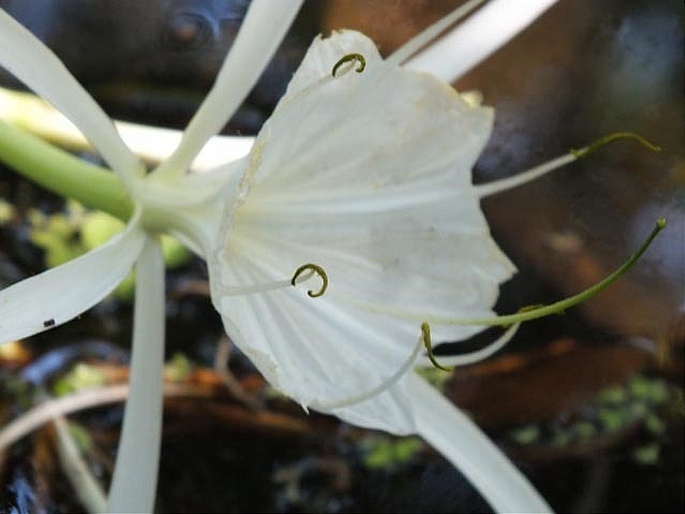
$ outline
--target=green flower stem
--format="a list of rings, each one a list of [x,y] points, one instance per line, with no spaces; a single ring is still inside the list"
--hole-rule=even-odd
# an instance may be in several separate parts
[[[506,326],[554,314],[558,314],[569,308],[587,300],[611,284],[627,272],[641,257],[661,230],[666,227],[666,218],[661,218],[656,221],[654,229],[636,252],[625,263],[604,279],[578,294],[552,304],[525,309],[514,314],[485,318],[455,319],[429,318],[428,322],[457,325]],[[427,328],[422,327],[425,337]]]
[[[51,145],[42,140],[0,120],[0,160],[25,177],[53,192],[62,196],[72,198],[89,207],[101,210],[125,221],[132,215],[134,207],[123,185],[114,173],[104,168],[87,163],[70,154]]]

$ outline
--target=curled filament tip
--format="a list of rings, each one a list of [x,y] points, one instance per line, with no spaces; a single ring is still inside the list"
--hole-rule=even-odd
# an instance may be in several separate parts
[[[451,372],[454,368],[449,368],[442,365],[437,361],[433,352],[429,323],[423,322],[421,325],[422,337],[423,343],[427,351],[430,362],[437,368],[444,371]]]
[[[359,64],[358,65],[355,71],[360,74],[364,70],[366,65],[366,61],[365,57],[361,54],[357,53],[351,53],[342,57],[334,66],[332,70],[332,76],[335,77],[338,70],[340,66],[348,62],[355,61]]]
[[[303,273],[308,272],[308,274],[301,280],[307,280],[314,274],[316,274],[321,278],[322,284],[319,290],[310,290],[306,293],[313,298],[322,296],[326,290],[329,282],[327,274],[321,266],[312,263],[308,263],[299,267],[295,272],[290,282],[292,286],[297,285],[299,279]]]
[[[617,132],[604,137],[581,149],[571,149],[570,153],[577,158],[581,158],[586,156],[609,143],[619,140],[628,139],[632,139],[654,152],[661,152],[661,147],[657,146],[638,134],[630,132]]]

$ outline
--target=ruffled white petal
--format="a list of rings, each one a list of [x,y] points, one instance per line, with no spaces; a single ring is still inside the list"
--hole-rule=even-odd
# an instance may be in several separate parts
[[[122,433],[108,500],[108,511],[113,513],[130,512],[152,512],[155,500],[162,427],[164,343],[165,323],[164,276],[165,269],[160,247],[155,240],[148,237],[136,265],[136,285],[130,383],[130,394],[126,404]]]
[[[493,0],[471,17],[438,41],[405,63],[408,68],[429,73],[447,82],[455,81],[506,43],[531,23],[557,0]]]
[[[55,55],[27,30],[0,8],[0,66],[4,67],[25,84],[52,104],[76,125],[99,152],[112,169],[119,173],[125,182],[130,183],[140,170],[142,166],[120,137],[110,119],[69,72]]]
[[[143,245],[145,236],[139,224],[139,217],[135,216],[124,231],[116,235],[101,246],[65,264],[24,280],[0,291],[0,343],[22,338],[44,331],[67,322],[99,302],[117,286],[128,274]]]
[[[302,4],[302,0],[253,0],[237,36],[212,88],[186,129],[182,140],[175,153],[156,170],[157,179],[169,176],[177,176],[189,169],[191,164],[210,137],[218,133],[240,105],[256,82],[276,51]]]
[[[242,204],[227,219],[223,240],[209,259],[214,301],[230,334],[274,385],[305,405],[325,405],[363,392],[387,379],[406,362],[420,334],[421,321],[435,317],[491,316],[500,283],[510,277],[514,268],[492,240],[470,179],[471,169],[491,130],[492,111],[467,104],[451,88],[428,76],[385,65],[369,39],[349,31],[314,43],[280,105],[262,130],[245,165]],[[303,293],[308,286],[238,297],[231,296],[232,287],[274,282],[289,278],[298,267],[308,261],[324,267],[331,281],[323,298],[311,299]],[[331,78],[331,69],[342,56],[357,52],[366,57],[366,69],[360,74],[350,71]],[[481,328],[432,325],[435,341],[462,339]]]

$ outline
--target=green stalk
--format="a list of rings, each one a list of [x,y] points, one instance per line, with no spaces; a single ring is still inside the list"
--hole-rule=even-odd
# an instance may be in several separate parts
[[[0,120],[0,160],[23,176],[61,196],[75,199],[87,207],[101,210],[125,221],[132,215],[134,207],[122,183],[115,174],[105,168],[90,164],[42,140]]]

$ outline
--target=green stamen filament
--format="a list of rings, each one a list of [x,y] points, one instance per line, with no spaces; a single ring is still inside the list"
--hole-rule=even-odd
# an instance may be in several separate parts
[[[637,251],[625,263],[604,279],[583,291],[575,295],[555,303],[529,309],[525,309],[515,314],[486,318],[458,319],[454,320],[437,318],[431,321],[444,324],[459,325],[506,326],[511,324],[535,319],[553,314],[558,314],[565,310],[589,299],[611,284],[627,272],[641,257],[659,233],[666,225],[666,218],[660,218],[656,222],[653,230]]]
[[[530,309],[525,309],[519,313],[491,318],[465,320],[465,322],[456,324],[495,325],[505,326],[514,323],[535,319],[553,314],[557,314],[567,309],[585,301],[595,295],[615,281],[627,272],[641,257],[661,230],[666,227],[666,218],[661,218],[656,221],[654,229],[640,247],[637,252],[630,257],[625,263],[604,279],[583,291],[575,295],[555,303]]]
[[[661,147],[657,146],[638,134],[630,132],[617,132],[604,137],[581,149],[571,149],[570,153],[579,159],[588,155],[608,144],[615,141],[626,139],[632,139],[643,145],[648,149],[654,152],[661,152]]]
[[[322,281],[322,286],[318,291],[310,290],[306,293],[313,298],[322,296],[328,287],[329,281],[327,274],[322,267],[312,263],[308,263],[299,267],[295,272],[290,282],[292,286],[296,286],[298,280],[304,272],[309,272],[309,274],[301,280],[305,280],[311,277],[315,273],[319,276]]]
[[[332,70],[332,76],[335,77],[338,70],[340,66],[348,62],[355,61],[359,64],[358,65],[355,71],[360,74],[364,70],[366,65],[366,61],[365,57],[361,54],[357,53],[350,53],[341,58],[334,66]]]
[[[588,299],[595,295],[626,273],[641,257],[661,230],[666,227],[666,218],[661,218],[656,221],[654,229],[640,247],[624,264],[604,279],[580,293],[552,304],[539,306],[528,306],[521,309],[518,313],[488,318],[456,319],[448,319],[436,318],[431,321],[447,325],[460,325],[505,326],[559,313]],[[446,371],[452,371],[452,369],[443,366],[436,359],[433,353],[429,322],[424,321],[421,325],[422,338],[430,361],[436,368]]]
[[[471,364],[481,361],[491,356],[505,346],[513,337],[517,332],[521,324],[517,323],[510,327],[494,341],[482,348],[477,350],[462,354],[440,356],[441,367],[447,367],[454,368]],[[429,340],[428,344],[433,344]],[[420,364],[425,365],[425,361]],[[430,362],[430,356],[427,357]],[[424,347],[426,344],[424,340]],[[423,339],[423,331],[422,336]]]
[[[450,372],[457,367],[471,364],[485,359],[497,352],[509,342],[517,332],[521,323],[514,324],[510,327],[499,337],[494,341],[482,348],[465,354],[444,356],[443,361],[448,360],[451,364],[447,365],[438,362],[433,350],[432,341],[429,324],[424,322],[421,326],[421,330],[422,334],[421,339],[427,351],[427,357],[433,366],[444,371]]]
[[[639,260],[658,234],[666,225],[666,218],[659,218],[656,222],[653,230],[637,251],[621,266],[603,280],[597,283],[578,294],[552,304],[539,306],[528,306],[523,308],[516,314],[506,315],[487,318],[459,319],[454,320],[448,319],[433,319],[434,322],[447,325],[462,325],[505,326],[554,314],[558,314],[590,298],[608,286],[624,274]],[[434,356],[429,323],[424,321],[421,325],[423,343],[427,351],[428,360],[437,368],[446,371],[452,371],[452,368],[448,368],[440,364]]]

